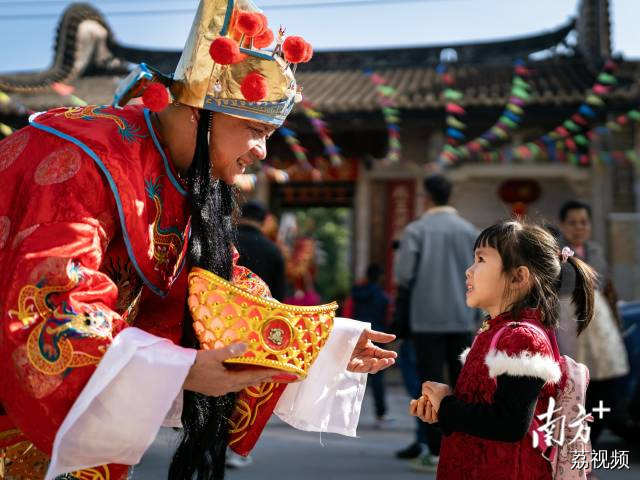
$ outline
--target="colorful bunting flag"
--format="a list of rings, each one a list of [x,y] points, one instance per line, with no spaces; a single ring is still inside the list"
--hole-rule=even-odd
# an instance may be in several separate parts
[[[400,125],[400,110],[396,108],[396,104],[395,97],[397,93],[394,88],[386,84],[386,79],[380,75],[375,73],[365,71],[364,73],[369,76],[372,82],[376,85],[377,99],[378,103],[381,108],[387,129],[388,139],[388,150],[385,159],[390,162],[397,162],[401,159]]]

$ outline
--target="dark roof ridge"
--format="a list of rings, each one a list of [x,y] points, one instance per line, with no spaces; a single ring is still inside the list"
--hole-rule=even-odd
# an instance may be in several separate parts
[[[27,92],[32,93],[46,91],[54,82],[69,82],[81,75],[88,68],[93,66],[96,54],[102,53],[102,60],[108,60],[108,52],[99,52],[102,43],[105,47],[112,36],[111,30],[102,14],[90,4],[84,3],[73,3],[65,10],[58,25],[54,50],[54,58],[51,66],[43,71],[0,75],[0,89],[9,92]],[[87,32],[89,36],[93,35],[87,45],[80,45],[79,38],[80,28],[83,23],[89,21],[96,22],[104,30],[100,31],[95,30]]]
[[[325,50],[316,52],[312,61],[303,67],[304,71],[358,68],[395,68],[405,65],[410,65],[415,67],[434,66],[441,62],[440,54],[443,50],[450,49],[455,50],[458,56],[458,63],[498,63],[527,57],[531,53],[551,48],[563,42],[566,37],[575,27],[576,20],[572,18],[569,22],[557,28],[534,34],[500,40],[477,42],[462,42],[447,44],[401,47],[391,47],[364,49],[340,50]]]
[[[504,38],[489,40],[479,40],[463,41],[448,43],[421,45],[393,46],[366,48],[345,50],[341,49],[331,49],[318,51],[318,53],[340,52],[345,53],[359,53],[373,51],[380,51],[404,49],[410,50],[456,48],[468,46],[478,46],[482,47],[486,46],[503,45],[512,44],[518,42],[529,42],[541,39],[549,39],[549,37],[558,37],[562,38],[575,28],[576,19],[572,17],[568,22],[557,27],[543,30],[522,35],[516,35]]]

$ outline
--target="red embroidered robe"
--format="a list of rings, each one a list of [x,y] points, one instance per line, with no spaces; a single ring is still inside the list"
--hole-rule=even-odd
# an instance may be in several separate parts
[[[12,469],[30,479],[43,478],[56,431],[115,336],[130,325],[179,343],[187,288],[185,258],[189,228],[186,193],[153,131],[148,112],[139,107],[114,108],[90,106],[56,109],[37,116],[30,125],[0,142],[0,300],[2,319],[0,325],[0,360],[3,374],[0,389],[0,452],[13,460]],[[257,390],[241,392],[239,399],[251,406],[252,427],[236,428],[232,425],[232,443],[241,454],[251,450],[286,385],[266,384]],[[269,295],[265,284],[243,267],[234,266],[233,281],[257,294]],[[123,479],[128,466],[110,465],[90,469],[95,478]],[[249,425],[235,417],[235,425]],[[22,455],[31,443],[37,447]],[[253,407],[266,399],[258,411]]]

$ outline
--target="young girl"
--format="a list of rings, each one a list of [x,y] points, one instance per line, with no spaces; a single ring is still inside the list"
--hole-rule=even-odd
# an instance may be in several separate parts
[[[562,282],[562,272],[569,268],[575,269],[575,289],[572,296],[580,322],[578,333],[587,326],[593,315],[593,292],[595,277],[593,270],[566,250],[561,251],[553,236],[540,227],[513,221],[506,221],[485,229],[476,240],[474,264],[466,271],[467,304],[471,307],[481,308],[489,314],[470,348],[462,353],[461,360],[464,364],[453,393],[447,385],[428,381],[423,384],[423,397],[411,401],[410,413],[429,423],[438,422],[443,434],[437,478],[441,480],[454,479],[501,479],[536,480],[551,479],[551,464],[533,447],[531,435],[527,435],[534,415],[546,412],[550,396],[555,396],[563,381],[560,368],[544,334],[522,323],[531,323],[543,328],[553,339],[558,320],[558,291]],[[505,325],[513,325],[499,337],[495,351],[489,352],[492,337]],[[568,411],[567,421],[573,419]]]

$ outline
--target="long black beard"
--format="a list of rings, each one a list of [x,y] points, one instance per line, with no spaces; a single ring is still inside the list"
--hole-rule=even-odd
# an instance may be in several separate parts
[[[211,112],[202,111],[198,125],[195,154],[188,172],[189,205],[191,216],[191,234],[188,247],[188,259],[191,266],[202,267],[230,281],[232,273],[232,246],[234,238],[233,216],[236,205],[233,187],[220,180],[211,179],[208,139],[208,134],[211,118]],[[235,404],[235,394],[213,397],[185,390],[182,416],[183,436],[171,462],[168,480],[192,480],[197,473],[196,480],[220,480],[224,478],[225,466],[225,454],[229,437],[229,420]],[[193,321],[187,306],[185,310],[181,343],[184,347],[201,348],[193,328]]]

